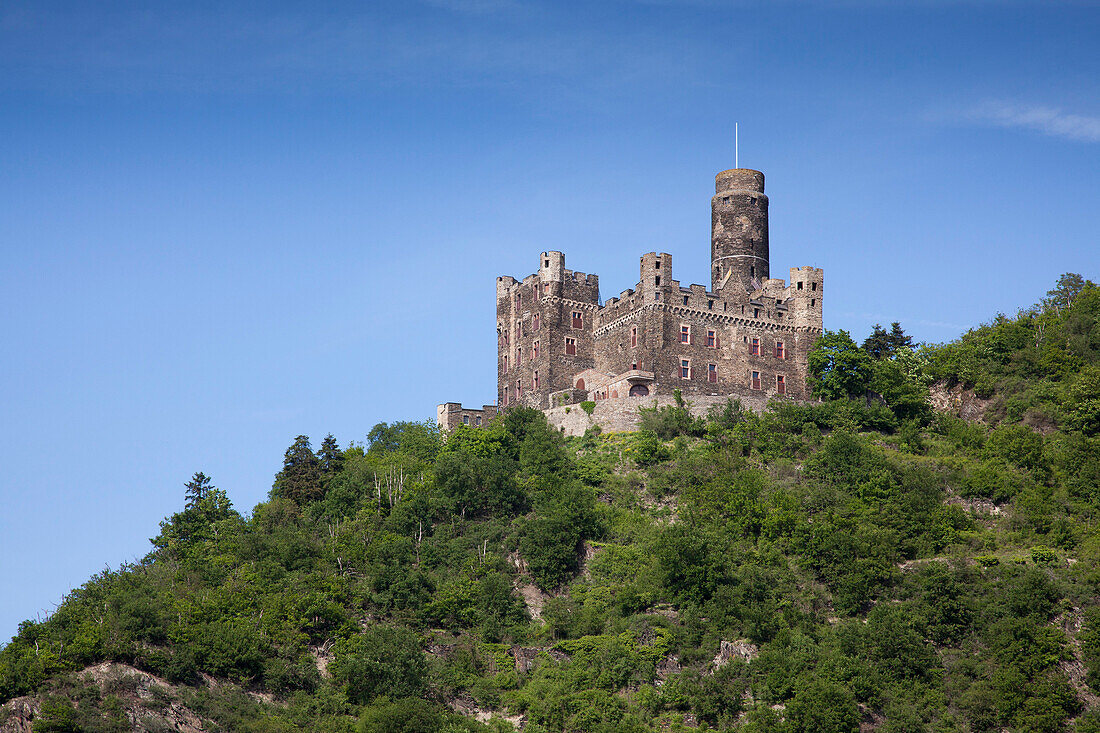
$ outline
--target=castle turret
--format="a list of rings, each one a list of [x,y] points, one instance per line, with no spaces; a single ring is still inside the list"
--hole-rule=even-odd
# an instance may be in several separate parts
[[[758,171],[747,169],[732,169],[717,173],[715,181],[716,194],[712,199],[712,290],[719,293],[723,291],[745,293],[754,290],[769,277],[768,198],[764,193],[764,174]]]

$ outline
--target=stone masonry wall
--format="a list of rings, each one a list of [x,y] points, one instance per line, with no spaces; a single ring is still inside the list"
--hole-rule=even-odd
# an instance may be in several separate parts
[[[629,432],[637,429],[640,415],[639,408],[663,407],[676,404],[673,395],[659,395],[655,397],[622,397],[597,401],[591,416],[577,405],[554,407],[544,411],[551,426],[567,435],[581,435],[592,426],[598,424],[604,432]],[[758,392],[729,395],[685,397],[692,414],[698,416],[706,416],[712,407],[724,405],[728,399],[739,399],[745,408],[761,412],[767,407],[768,396]]]

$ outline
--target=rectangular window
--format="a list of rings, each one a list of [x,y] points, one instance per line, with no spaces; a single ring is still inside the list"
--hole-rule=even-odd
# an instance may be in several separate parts
[[[716,332],[712,330],[708,330],[706,338],[706,346],[711,348],[715,348],[717,344],[716,336]]]
[[[785,359],[786,357],[784,343],[781,341],[776,341],[775,346],[775,354],[776,358],[781,359]]]
[[[690,326],[686,325],[682,325],[680,333],[680,342],[685,344],[690,343]]]
[[[522,393],[522,381],[517,379],[516,384],[516,398],[519,399]]]
[[[632,327],[631,332],[631,347],[633,348],[637,347],[637,327]]]
[[[818,283],[815,282],[811,283],[811,291],[817,291],[817,284]]]
[[[482,419],[480,415],[475,418],[475,425],[479,427],[480,427],[482,423]]]
[[[534,391],[539,389],[539,374],[537,370],[533,374],[533,378],[532,382]]]
[[[469,415],[463,415],[463,424],[468,425],[469,425],[470,422]]]
[[[816,299],[811,299],[811,308],[816,306]]]
[[[522,349],[517,347],[515,356],[515,360],[517,368],[522,365]]]
[[[539,330],[540,326],[540,317],[537,313],[533,315],[533,330]]]
[[[682,359],[680,363],[681,365],[680,371],[681,375],[681,379],[690,379],[691,373],[690,364],[690,360]]]
[[[518,324],[515,327],[515,339],[517,342],[520,340],[521,334],[521,328],[520,324],[516,323]]]
[[[576,340],[572,338],[565,338],[565,351],[566,355],[576,355]]]
[[[537,340],[533,342],[532,353],[532,357],[537,360],[539,356],[540,342]]]
[[[503,402],[504,406],[508,406],[509,404],[510,388],[507,386],[505,386],[504,391]]]
[[[713,300],[708,300],[708,310],[713,310],[714,302]]]
[[[661,279],[659,275],[655,277],[655,286],[660,286],[661,282]]]
[[[577,329],[583,328],[583,324],[582,313],[577,311],[573,311],[571,315],[572,317],[572,328]]]
[[[550,292],[550,284],[548,283],[544,283],[543,286],[543,293],[545,294],[549,294]]]
[[[760,373],[757,371],[753,371],[751,374],[751,388],[755,390],[761,389]]]
[[[504,330],[502,335],[504,347],[509,345],[509,332],[506,330]]]
[[[708,364],[708,382],[713,383],[717,383],[717,364]]]
[[[753,311],[753,318],[757,320],[760,316],[760,309],[758,308],[754,308]]]
[[[631,370],[638,370],[638,362],[633,362],[631,365]]]
[[[758,338],[752,338],[750,345],[750,354],[756,356],[760,356],[760,344]]]
[[[515,296],[515,309],[518,313],[521,307],[522,299],[521,293],[517,292]]]
[[[777,375],[776,380],[776,388],[778,394],[785,394],[785,377],[782,375]]]
[[[688,304],[689,306],[689,296],[685,295],[684,297],[683,295],[683,305],[687,306]]]
[[[503,371],[508,373],[509,369],[509,358],[506,353],[503,357]]]
[[[802,290],[803,288],[803,282],[799,281],[797,284],[797,290]]]

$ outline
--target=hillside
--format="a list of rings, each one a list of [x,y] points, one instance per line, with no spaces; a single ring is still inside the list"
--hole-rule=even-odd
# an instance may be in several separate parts
[[[269,498],[244,517],[201,472],[188,481],[181,511],[163,521],[143,561],[97,575],[70,594],[47,621],[26,621],[0,655],[0,731],[497,731],[616,733],[689,730],[790,731],[1100,731],[1100,289],[1076,276],[1064,276],[1041,304],[974,329],[952,344],[912,347],[901,328],[877,329],[859,346],[844,332],[827,332],[810,361],[820,404],[776,403],[761,416],[731,403],[701,421],[679,406],[646,411],[641,432],[563,438],[534,410],[512,409],[487,429],[459,428],[445,438],[428,423],[378,424],[363,444],[340,449],[330,435],[316,452],[303,435],[288,449]]]

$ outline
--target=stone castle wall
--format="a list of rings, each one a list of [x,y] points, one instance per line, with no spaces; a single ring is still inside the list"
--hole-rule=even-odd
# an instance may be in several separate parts
[[[642,398],[620,397],[597,401],[591,415],[577,405],[554,407],[544,411],[551,426],[569,436],[582,435],[593,425],[599,425],[603,432],[629,432],[637,429],[640,417],[639,408],[665,407],[676,404],[674,396],[661,394],[654,397]],[[684,397],[691,413],[697,416],[706,416],[712,408],[724,406],[728,399],[740,400],[743,407],[762,413],[768,403],[770,396],[757,392],[732,395]]]
[[[654,251],[641,256],[636,286],[601,304],[598,276],[567,270],[563,252],[541,252],[537,271],[521,280],[508,276],[497,277],[498,406],[524,405],[547,410],[581,393],[598,402],[628,397],[626,393],[669,398],[675,389],[700,402],[742,392],[757,402],[779,394],[794,399],[809,399],[807,354],[822,331],[823,270],[811,267],[790,268],[788,281],[770,277],[768,207],[762,172],[738,168],[718,173],[715,180],[716,195],[712,198],[711,285],[684,285],[673,279],[672,256]]]

